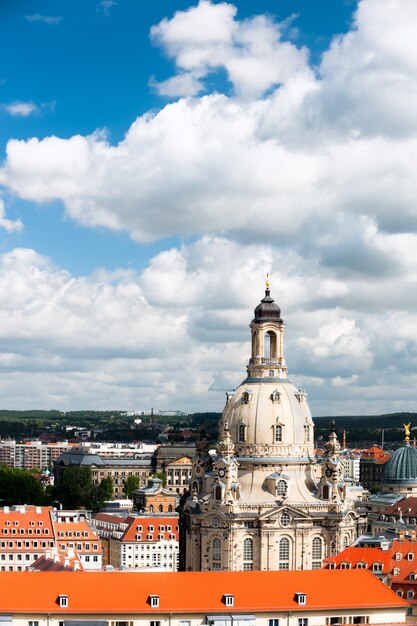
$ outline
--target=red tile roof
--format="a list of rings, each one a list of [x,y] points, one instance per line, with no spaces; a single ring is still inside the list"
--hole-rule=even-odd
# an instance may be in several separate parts
[[[163,534],[163,539],[167,540],[171,539],[171,535],[175,535],[175,539],[178,540],[179,536],[178,525],[179,520],[178,516],[170,517],[156,517],[145,516],[141,517],[130,517],[125,520],[125,523],[129,523],[129,527],[125,531],[121,540],[123,542],[142,541],[140,542],[156,541],[160,540],[159,536]],[[169,526],[171,530],[167,530],[167,526]],[[148,539],[148,537],[152,536],[152,539]],[[163,526],[164,530],[159,529]],[[141,539],[137,539],[140,535]]]
[[[408,604],[366,570],[316,570],[309,571],[198,572],[150,573],[124,572],[0,572],[0,606],[4,613],[148,613],[225,613],[260,612],[273,610],[306,611],[327,609],[396,608],[406,608]],[[60,608],[57,603],[57,597],[61,594],[68,595],[68,608]],[[226,608],[223,599],[224,594],[233,594],[235,606]],[[149,595],[159,595],[159,608],[150,608]],[[298,605],[295,596],[296,592],[306,593],[306,605]]]

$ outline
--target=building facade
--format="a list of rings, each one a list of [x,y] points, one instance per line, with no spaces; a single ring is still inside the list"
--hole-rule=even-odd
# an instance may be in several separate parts
[[[148,515],[121,517],[98,513],[92,520],[103,543],[107,543],[107,549],[108,559],[105,563],[117,568],[128,569],[137,569],[158,568],[170,571],[178,571],[179,549],[179,537],[178,518],[177,514],[169,516],[162,515],[156,516]]]
[[[137,458],[104,458],[96,454],[87,454],[79,451],[77,452],[65,453],[60,456],[54,464],[54,473],[55,481],[59,482],[60,478],[67,468],[77,466],[89,467],[91,470],[93,483],[97,485],[105,478],[112,477],[115,498],[126,496],[124,489],[126,479],[130,476],[134,476],[138,477],[140,486],[145,486],[149,477],[152,472],[151,459]]]
[[[13,440],[0,441],[0,464],[19,469],[43,469],[52,467],[54,462],[63,452],[71,450],[74,446],[70,444],[66,441],[54,443],[44,443],[40,441],[29,441],[22,443],[18,443]]]
[[[17,505],[12,507],[3,507],[0,511],[0,571],[24,571],[42,556],[53,550],[60,555],[68,556],[72,554],[77,556],[85,569],[98,570],[102,568],[102,549],[100,539],[78,511],[58,511],[50,507],[43,507],[23,505]]]
[[[317,569],[322,567],[323,559],[349,545],[365,528],[366,520],[355,508],[355,497],[344,481],[339,442],[332,422],[324,456],[319,468],[314,453],[314,427],[305,392],[294,386],[288,379],[283,347],[284,325],[280,309],[271,297],[268,284],[265,296],[257,307],[251,325],[251,353],[247,369],[247,377],[235,391],[226,393],[227,400],[219,426],[218,456],[213,460],[209,454],[207,441],[203,436],[197,444],[197,453],[193,460],[191,493],[184,506],[181,525],[182,543],[186,550],[183,567],[188,570],[268,570]]]

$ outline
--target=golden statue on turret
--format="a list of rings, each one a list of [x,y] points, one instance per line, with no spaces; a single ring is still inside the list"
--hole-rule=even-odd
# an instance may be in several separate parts
[[[407,423],[409,424],[403,424],[405,432],[405,441],[408,442],[409,442],[410,438],[410,432],[411,422]]]

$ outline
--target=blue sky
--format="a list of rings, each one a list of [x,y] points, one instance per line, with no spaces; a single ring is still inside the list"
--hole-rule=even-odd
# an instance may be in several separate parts
[[[414,330],[416,305],[415,106],[417,102],[417,70],[413,27],[416,9],[406,0],[238,0],[226,2],[110,0],[78,1],[4,1],[0,7],[0,305],[2,393],[4,407],[167,408],[221,410],[225,390],[242,380],[248,353],[247,322],[261,296],[264,273],[271,272],[272,288],[287,322],[287,358],[291,380],[309,391],[313,414],[372,413],[415,409],[413,394],[417,349]]]
[[[122,0],[114,4],[104,5],[97,1],[73,2],[52,0],[41,2],[3,2],[0,9],[1,31],[1,72],[0,101],[7,105],[15,102],[34,103],[39,110],[28,116],[12,116],[3,109],[0,113],[0,141],[2,158],[8,139],[43,138],[52,135],[67,138],[75,134],[89,135],[98,129],[106,129],[111,143],[120,141],[133,121],[148,111],[163,108],[169,99],[158,94],[148,83],[153,75],[161,81],[173,73],[173,62],[150,39],[150,28],[164,18],[195,5],[191,2],[160,0],[145,2]],[[59,202],[40,207],[12,197],[8,200],[10,217],[22,219],[25,229],[3,241],[2,251],[17,246],[32,247],[77,275],[90,272],[98,266],[114,269],[121,266],[141,269],[154,254],[165,248],[182,241],[181,235],[140,246],[132,242],[128,234],[81,228],[64,217]],[[291,18],[292,36],[297,45],[307,45],[316,63],[334,34],[344,32],[348,29],[356,3],[343,0],[263,0],[257,2],[240,0],[234,3],[241,19],[265,12],[280,21]],[[211,76],[209,88],[231,90],[221,70]],[[75,246],[80,254],[74,254]]]

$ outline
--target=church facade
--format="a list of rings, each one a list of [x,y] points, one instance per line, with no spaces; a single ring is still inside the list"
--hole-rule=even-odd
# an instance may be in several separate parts
[[[325,557],[336,554],[366,529],[366,518],[356,510],[354,498],[345,482],[334,423],[331,427],[324,457],[319,465],[314,453],[314,426],[305,393],[288,380],[283,346],[284,326],[280,309],[271,297],[268,282],[265,296],[257,307],[251,325],[251,351],[245,379],[234,392],[228,392],[226,404],[219,425],[219,444],[216,458],[209,454],[207,439],[203,435],[197,444],[197,453],[193,459],[190,494],[183,507],[182,520],[185,550],[183,569],[194,571],[320,569]]]

